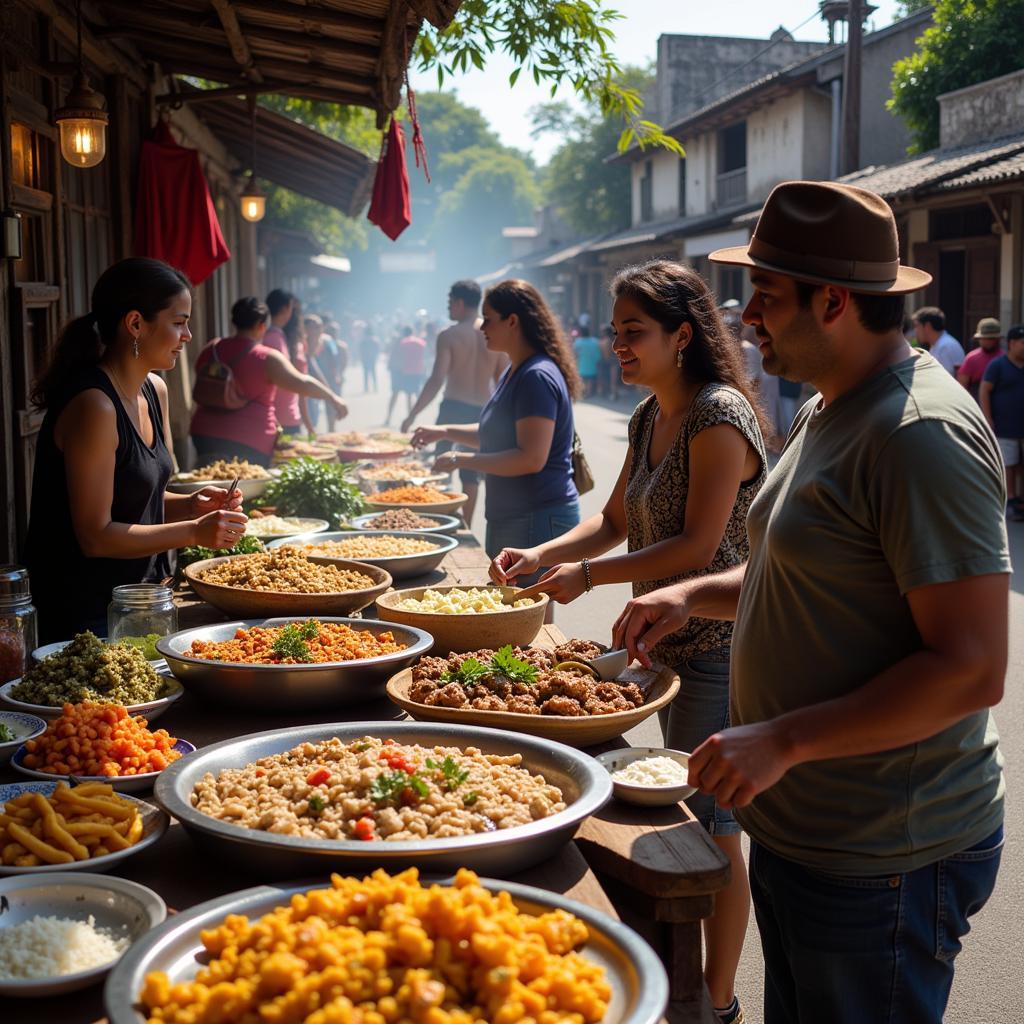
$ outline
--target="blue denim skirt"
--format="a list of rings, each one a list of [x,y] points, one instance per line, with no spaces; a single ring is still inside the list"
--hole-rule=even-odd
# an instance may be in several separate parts
[[[488,556],[493,559],[504,547],[527,548],[542,544],[566,533],[580,523],[580,510],[578,498],[568,502],[542,507],[525,514],[498,519],[488,518],[486,525],[485,548]],[[543,567],[534,574],[518,577],[516,586],[526,587],[539,579],[547,567]]]

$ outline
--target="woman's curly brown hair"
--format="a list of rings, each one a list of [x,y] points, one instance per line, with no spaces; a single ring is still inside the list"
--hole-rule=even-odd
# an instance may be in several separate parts
[[[536,288],[528,282],[518,279],[508,279],[497,284],[487,292],[484,301],[503,319],[514,313],[518,317],[523,336],[531,348],[548,356],[558,367],[564,378],[571,398],[575,400],[582,395],[582,382],[577,369],[574,356],[567,339],[556,317]]]

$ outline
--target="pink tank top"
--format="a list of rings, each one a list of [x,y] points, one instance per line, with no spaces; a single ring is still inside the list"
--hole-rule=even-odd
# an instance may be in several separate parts
[[[281,387],[277,391],[275,406],[277,422],[283,427],[293,427],[301,424],[299,394]],[[308,364],[305,358],[304,346],[300,343],[297,349],[295,360],[291,359],[283,329],[272,326],[265,333],[263,344],[278,351],[290,361],[300,373],[308,373]]]
[[[218,359],[231,365],[236,382],[249,403],[239,410],[219,410],[199,405],[195,407],[190,429],[192,434],[243,444],[267,454],[272,452],[277,434],[277,420],[274,407],[278,389],[269,379],[265,364],[271,349],[248,338],[233,336],[219,341],[217,348]],[[196,364],[197,370],[211,359],[209,344],[198,356]]]

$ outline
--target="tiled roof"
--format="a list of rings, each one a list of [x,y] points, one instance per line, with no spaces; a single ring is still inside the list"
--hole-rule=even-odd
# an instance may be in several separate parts
[[[1024,174],[1024,133],[962,147],[938,149],[896,164],[869,167],[837,179],[875,192],[890,200],[917,193],[952,189],[1018,177]]]

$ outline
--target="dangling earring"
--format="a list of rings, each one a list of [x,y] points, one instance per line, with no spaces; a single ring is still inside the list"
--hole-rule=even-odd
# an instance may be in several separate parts
[[[132,345],[133,343],[133,352],[135,359],[139,358],[139,346],[138,337],[137,335],[133,337]]]
[[[680,348],[677,352],[676,364],[677,368],[682,368],[683,364],[683,350]]]

